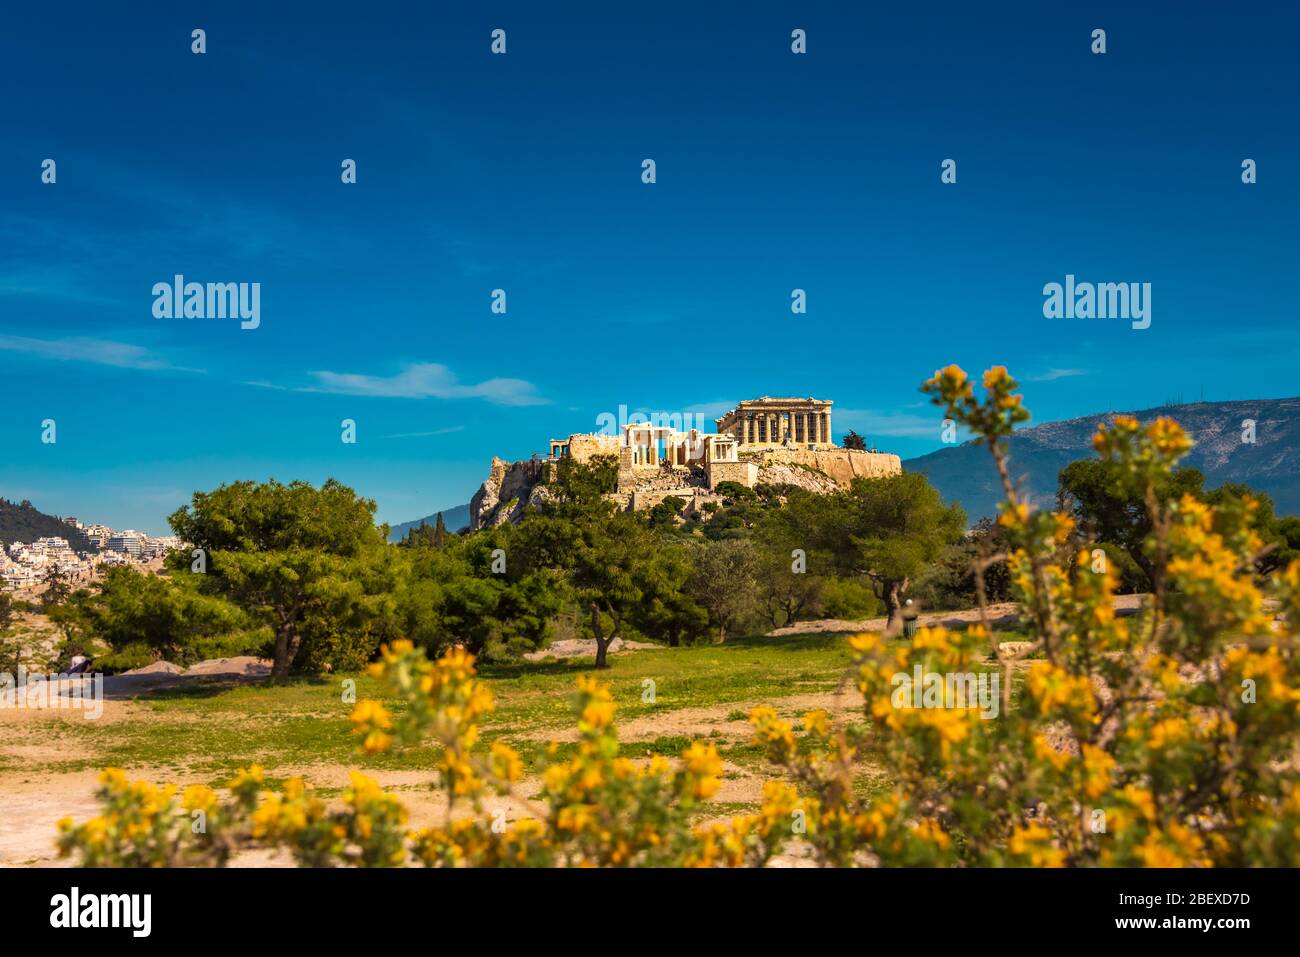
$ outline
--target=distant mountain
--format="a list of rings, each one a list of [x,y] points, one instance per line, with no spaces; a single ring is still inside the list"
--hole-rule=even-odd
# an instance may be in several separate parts
[[[90,542],[86,535],[60,518],[40,512],[27,500],[16,504],[0,497],[0,546],[6,547],[15,542],[31,543],[40,537],[61,537],[68,541],[73,550],[79,552],[93,552],[98,550],[96,545]]]
[[[1272,496],[1278,515],[1300,515],[1300,398],[1169,405],[1130,413],[1144,423],[1164,415],[1178,421],[1197,443],[1182,463],[1203,471],[1208,489],[1229,481],[1243,483]],[[1011,475],[1035,504],[1051,504],[1056,498],[1058,472],[1072,461],[1093,456],[1091,440],[1098,424],[1123,413],[1112,412],[1046,424],[1018,430],[1010,440]],[[981,517],[995,515],[1002,493],[988,448],[971,441],[902,462],[905,471],[925,473],[947,501],[961,502],[972,523]],[[1243,442],[1243,420],[1255,420],[1255,444]]]
[[[444,525],[449,532],[457,532],[468,527],[470,523],[470,513],[468,503],[442,511]],[[405,538],[409,531],[424,524],[435,525],[437,513],[393,527],[389,534],[389,541],[397,542]]]

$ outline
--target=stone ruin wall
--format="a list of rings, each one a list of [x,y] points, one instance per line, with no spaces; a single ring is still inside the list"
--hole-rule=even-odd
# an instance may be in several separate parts
[[[712,487],[723,481],[735,481],[751,487],[757,483],[792,484],[818,494],[849,488],[854,478],[877,478],[902,474],[901,459],[895,454],[836,448],[814,450],[797,448],[741,449],[738,463],[717,462],[707,468]],[[599,455],[619,456],[618,491],[611,497],[620,507],[649,508],[671,495],[704,501],[709,490],[693,488],[684,478],[678,486],[657,466],[632,466],[630,448],[620,446],[617,436],[590,434],[571,437],[569,454],[575,461],[586,462]],[[488,478],[470,501],[470,529],[474,530],[519,520],[524,507],[544,496],[550,463],[543,461],[508,462],[494,456]]]
[[[736,462],[714,462],[707,467],[710,485],[715,488],[719,483],[727,481],[736,482],[747,487],[752,487],[756,482],[759,471],[757,464],[750,461],[740,461]]]
[[[572,435],[569,440],[569,457],[580,464],[585,464],[595,457],[605,455],[618,455],[622,446],[620,436],[607,434],[593,433]]]
[[[740,456],[759,465],[761,482],[761,471],[766,468],[782,465],[803,466],[824,474],[841,488],[847,489],[855,478],[876,478],[894,476],[902,473],[900,456],[890,453],[876,453],[844,448],[834,448],[822,450],[794,449],[775,449],[747,452],[742,448]]]
[[[638,489],[631,493],[625,507],[635,511],[643,511],[654,507],[670,497],[677,497],[687,502],[681,514],[685,515],[695,511],[701,511],[705,502],[715,502],[720,504],[724,498],[703,488],[685,488],[668,490],[658,489],[646,490]]]

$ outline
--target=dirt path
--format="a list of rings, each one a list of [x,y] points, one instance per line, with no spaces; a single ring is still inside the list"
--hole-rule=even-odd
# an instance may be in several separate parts
[[[767,634],[773,637],[808,634],[883,631],[887,623],[887,617],[859,620],[828,619],[798,622],[791,626],[775,629]],[[923,627],[942,626],[952,628],[963,628],[981,620],[978,608],[958,611],[923,613],[918,616],[918,624]],[[989,622],[995,626],[1015,625],[1019,619],[1019,605],[1013,601],[988,605],[987,610]],[[1117,613],[1123,615],[1136,613],[1146,595],[1121,595],[1114,598],[1114,606]]]
[[[73,773],[45,774],[25,780],[8,774],[0,791],[0,867],[37,866],[70,866],[74,862],[60,859],[54,844],[58,820],[68,815],[81,823],[100,811],[94,793],[99,776],[97,770]],[[410,827],[417,829],[443,823],[447,818],[446,795],[429,787],[434,775],[426,771],[370,771],[362,768],[384,788],[397,794],[410,812]],[[508,822],[540,813],[541,808],[526,799],[540,789],[540,779],[522,781],[517,798],[490,796],[483,801],[489,818],[500,811]],[[277,777],[300,775],[315,787],[328,790],[331,795],[348,786],[350,767],[337,765],[273,769]],[[257,851],[236,858],[234,864],[246,866],[287,866],[293,863],[286,855]],[[203,781],[160,771],[152,774],[148,769],[130,769],[127,777],[186,785]],[[326,800],[336,802],[334,795]]]

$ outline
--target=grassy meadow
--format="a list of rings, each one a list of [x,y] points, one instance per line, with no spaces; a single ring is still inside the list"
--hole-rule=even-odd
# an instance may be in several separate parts
[[[442,800],[429,789],[438,748],[424,745],[374,757],[361,754],[347,718],[352,708],[343,691],[354,681],[356,699],[371,697],[401,708],[370,675],[360,673],[272,680],[213,678],[126,696],[109,688],[103,718],[89,721],[77,712],[11,711],[3,717],[4,742],[0,746],[0,808],[6,789],[29,797],[8,810],[27,816],[26,830],[52,829],[64,810],[85,805],[100,768],[122,766],[132,778],[223,787],[237,769],[256,762],[264,767],[272,790],[290,776],[304,776],[324,796],[336,795],[346,782],[347,768],[361,768],[394,790],[426,794],[432,804]],[[720,645],[632,650],[611,655],[609,668],[598,674],[614,695],[622,752],[630,757],[677,756],[696,738],[715,743],[725,763],[724,788],[701,816],[726,815],[758,807],[763,781],[780,773],[767,766],[746,719],[749,709],[764,702],[790,718],[819,707],[844,721],[863,721],[861,697],[847,676],[850,654],[844,633],[821,633],[791,636],[739,638]],[[570,698],[578,676],[592,671],[590,657],[483,664],[480,669],[498,705],[481,727],[484,742],[500,738],[519,750],[526,766],[522,798],[536,798],[539,770],[549,746],[562,756],[576,745]],[[882,770],[866,762],[860,786],[866,791],[888,783]]]

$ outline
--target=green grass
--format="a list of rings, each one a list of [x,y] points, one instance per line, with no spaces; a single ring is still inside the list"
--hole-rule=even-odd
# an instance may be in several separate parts
[[[20,772],[95,770],[109,765],[172,772],[220,785],[240,766],[260,762],[271,776],[316,765],[352,765],[374,770],[419,770],[431,768],[439,757],[435,747],[412,748],[376,757],[360,756],[347,719],[352,706],[343,700],[343,680],[355,681],[356,698],[377,697],[387,701],[383,687],[365,674],[295,679],[279,683],[244,684],[219,681],[154,693],[136,700],[140,711],[131,719],[111,721],[62,720],[55,729],[61,757],[44,761],[24,761]],[[692,708],[718,708],[717,722],[742,720],[750,703],[769,702],[780,709],[783,697],[836,691],[851,657],[843,635],[824,634],[778,638],[743,638],[721,645],[640,651],[612,656],[610,668],[598,674],[611,688],[621,722]],[[497,710],[483,721],[483,739],[503,738],[516,746],[533,771],[543,762],[547,735],[572,728],[571,698],[577,676],[593,672],[589,658],[536,662],[487,663],[479,670],[497,698]],[[690,743],[688,736],[672,733],[626,745],[628,756],[676,755]],[[761,755],[746,745],[724,746],[728,759],[747,764],[761,764]],[[24,726],[21,735],[25,744],[50,743],[51,725]],[[646,701],[648,681],[653,682],[654,702]],[[573,746],[561,745],[561,756]]]

